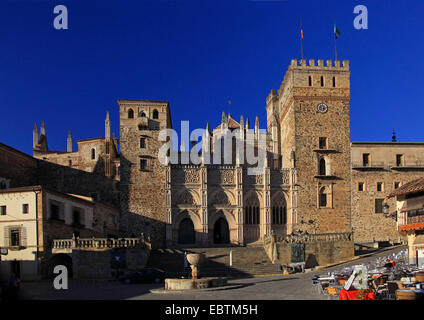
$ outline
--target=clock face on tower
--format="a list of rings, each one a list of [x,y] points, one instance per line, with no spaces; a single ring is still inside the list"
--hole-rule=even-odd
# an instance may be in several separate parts
[[[320,113],[326,113],[328,110],[328,106],[324,103],[320,103],[319,105],[318,103],[317,110]]]

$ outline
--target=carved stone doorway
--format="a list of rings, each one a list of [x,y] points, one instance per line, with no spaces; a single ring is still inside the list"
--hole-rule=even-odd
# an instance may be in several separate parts
[[[214,244],[227,244],[230,242],[229,231],[229,227],[227,222],[226,219],[221,217],[215,223],[214,227],[213,240]]]
[[[181,221],[181,222],[179,226],[178,235],[178,243],[181,244],[194,244],[196,239],[195,238],[195,232],[193,223],[191,219],[190,218],[186,218]]]

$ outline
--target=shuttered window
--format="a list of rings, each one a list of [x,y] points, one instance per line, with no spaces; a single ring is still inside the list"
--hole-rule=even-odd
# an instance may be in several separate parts
[[[20,230],[18,229],[12,229],[10,232],[10,236],[11,246],[20,246]]]
[[[6,247],[10,247],[10,227],[6,226],[5,228],[4,226],[4,246]]]
[[[21,226],[8,226],[4,227],[4,246],[7,247],[17,247],[21,248],[27,246],[27,231],[25,227]]]

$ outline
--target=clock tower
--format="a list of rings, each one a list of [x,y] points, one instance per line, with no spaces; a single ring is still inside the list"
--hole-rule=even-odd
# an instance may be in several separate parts
[[[306,60],[292,60],[285,75],[278,92],[272,91],[267,99],[267,109],[268,131],[276,122],[278,130],[278,154],[283,168],[297,168],[297,195],[294,199],[293,232],[307,233],[311,234],[336,233],[351,232],[351,203],[350,136],[350,118],[349,114],[350,96],[350,76],[349,61],[343,61],[342,66],[339,61],[327,60],[324,66],[324,60],[318,60],[317,64],[311,59],[307,65]]]

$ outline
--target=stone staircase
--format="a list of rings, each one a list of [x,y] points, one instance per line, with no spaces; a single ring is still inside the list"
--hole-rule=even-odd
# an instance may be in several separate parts
[[[201,265],[200,272],[200,276],[223,276],[235,278],[248,277],[256,275],[262,275],[282,273],[276,269],[278,265],[272,264],[265,252],[261,244],[254,244],[244,247],[232,246],[205,248],[171,249],[159,249],[151,251],[147,266],[154,267],[164,270],[168,277],[188,277],[192,274],[190,267],[184,269],[184,252],[189,253],[204,253],[206,257],[206,261]],[[232,266],[230,266],[230,251],[232,251]]]

